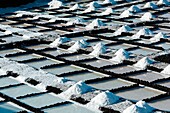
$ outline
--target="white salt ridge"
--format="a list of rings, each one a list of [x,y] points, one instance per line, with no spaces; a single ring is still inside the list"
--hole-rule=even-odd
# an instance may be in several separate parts
[[[82,48],[86,48],[88,46],[84,44],[83,45],[82,41],[76,41],[74,45],[73,45],[69,48],[67,49],[70,51],[75,52]]]
[[[169,76],[170,74],[170,64],[166,67],[165,67],[163,71],[160,72],[163,74],[165,75],[163,76]]]
[[[97,8],[101,7],[101,5],[95,1],[91,2],[85,6],[91,7],[93,7]]]
[[[154,63],[155,62],[147,57],[143,57],[145,58],[140,59],[137,63],[133,65],[134,67],[142,69],[146,69],[147,66]]]
[[[135,34],[130,38],[135,39],[139,39],[141,37],[139,36],[145,35],[143,36],[148,35],[153,35],[153,32],[148,28],[143,28],[141,29]]]
[[[151,2],[147,2],[144,6],[144,8],[148,8],[157,9],[158,7],[155,3]]]
[[[99,28],[97,27],[105,26],[105,25],[101,20],[97,19],[96,19],[94,20],[90,23],[90,24],[86,26],[86,29],[94,29],[95,27]]]
[[[23,11],[17,11],[14,13],[18,13],[16,15],[16,17],[22,17],[24,15],[29,15],[36,16],[41,14],[33,12]]]
[[[147,13],[144,13],[142,17],[139,19],[142,21],[150,21],[156,17],[149,12],[145,12]]]
[[[157,3],[157,5],[170,5],[170,2],[167,0],[159,0]]]
[[[109,4],[109,3],[113,5],[117,3],[116,2],[115,0],[104,0],[103,4]]]
[[[128,10],[132,12],[138,13],[136,12],[141,12],[141,10],[138,6],[134,5],[132,5]]]
[[[89,92],[93,90],[94,89],[90,86],[89,86],[83,82],[81,81],[77,82],[77,83],[73,85],[65,91],[59,95],[62,97],[67,98],[69,99],[72,95],[74,95],[83,94]]]
[[[134,15],[131,11],[127,10],[126,10],[122,12],[119,17],[120,18],[130,17],[130,16]]]
[[[154,37],[150,39],[150,41],[155,42],[156,42],[160,41],[161,37],[162,39],[167,38],[169,37],[165,36],[167,35],[161,32],[159,32],[159,33],[154,36]]]
[[[98,10],[93,6],[89,6],[87,9],[82,12],[83,13],[87,13]]]
[[[83,8],[80,6],[81,5],[76,3],[74,6],[72,6],[69,10],[73,11],[79,9]]]
[[[60,37],[58,38],[54,41],[55,42],[50,43],[50,47],[58,47],[59,45],[64,43],[70,41],[70,39],[66,37]]]
[[[129,58],[130,57],[128,52],[125,50],[121,48],[122,49],[119,49],[114,55],[116,56],[110,59],[110,60],[115,62],[120,63]]]
[[[119,29],[114,32],[114,36],[116,36],[120,35],[124,32],[127,32],[133,30],[127,25],[123,25],[123,26],[119,28]]]
[[[64,5],[63,4],[61,1],[57,0],[53,0],[47,4],[50,6],[48,7],[53,8],[59,8]]]
[[[101,15],[108,15],[114,13],[113,9],[111,8],[107,8],[105,11],[100,14]]]
[[[119,97],[112,93],[108,91],[106,91],[101,93],[100,93],[92,99],[91,100],[88,104],[87,102],[87,107],[94,108],[98,109],[100,107],[113,104],[119,101]]]
[[[94,50],[88,55],[96,56],[96,57],[100,55],[101,54],[102,54],[106,53],[107,49],[103,43],[100,42],[96,44],[93,48]]]
[[[149,106],[146,102],[142,101],[138,101],[137,103],[132,105],[124,110],[123,113],[152,113],[154,109],[153,107]]]
[[[78,18],[72,19],[66,23],[68,25],[81,24],[85,22],[87,22],[82,18],[76,17]]]
[[[54,15],[42,14],[40,15],[34,16],[33,19],[45,18],[49,19],[54,18],[56,17]]]

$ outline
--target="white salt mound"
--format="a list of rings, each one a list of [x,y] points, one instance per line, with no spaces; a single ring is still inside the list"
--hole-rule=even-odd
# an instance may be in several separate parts
[[[142,101],[138,101],[137,103],[132,105],[124,110],[123,113],[153,113],[151,112],[155,109],[153,107],[149,106],[146,102]]]
[[[90,23],[90,24],[86,26],[86,29],[94,29],[95,27],[99,28],[97,27],[105,26],[105,25],[101,20],[97,19],[96,19],[94,20]]]
[[[146,69],[147,66],[154,63],[155,62],[147,57],[145,57],[141,59],[135,64],[133,66],[137,68]]]
[[[126,59],[128,59],[130,57],[128,52],[125,50],[121,48],[122,49],[119,49],[114,55],[116,56],[110,59],[110,60],[116,62],[120,63]]]
[[[102,3],[105,4],[109,4],[109,3],[113,5],[114,4],[116,4],[116,1],[114,0],[106,0]]]
[[[59,45],[64,43],[70,41],[70,39],[66,37],[60,37],[58,38],[53,42],[50,44],[50,47],[58,47]]]
[[[157,5],[170,5],[170,2],[167,0],[159,0],[157,3]]]
[[[170,65],[166,66],[168,67],[165,67],[163,71],[161,71],[162,74],[169,75],[170,73]]]
[[[138,13],[136,12],[141,12],[141,10],[138,6],[134,5],[132,5],[128,10],[132,12]]]
[[[154,37],[150,39],[150,41],[155,42],[161,41],[159,40],[162,38],[164,38],[162,39],[167,38],[166,34],[165,34],[161,32],[159,32],[159,33],[154,36]]]
[[[78,18],[72,19],[65,24],[68,25],[72,25],[77,24],[81,24],[85,22],[87,22],[82,18],[76,17]]]
[[[118,102],[119,98],[119,97],[112,93],[108,91],[107,91],[100,93],[92,99],[91,100],[87,105],[89,107],[94,108],[98,108],[102,106],[110,105],[115,103]]]
[[[151,2],[147,2],[144,6],[144,8],[148,8],[157,9],[158,7],[155,3]]]
[[[96,56],[100,56],[98,55],[106,53],[107,49],[104,44],[100,42],[101,43],[96,44],[93,48],[94,50],[88,55]]]
[[[141,37],[139,36],[145,35],[143,36],[148,35],[153,35],[153,32],[148,28],[143,28],[141,29],[135,34],[130,38],[135,39],[139,39]]]
[[[156,17],[149,12],[145,12],[147,13],[144,13],[142,17],[139,19],[142,21],[150,21],[154,18]]]
[[[12,34],[12,32],[8,30],[7,29],[4,33],[7,35]]]
[[[64,5],[63,4],[61,1],[57,0],[53,0],[47,4],[50,6],[48,7],[53,8],[59,8]]]
[[[82,41],[76,41],[74,45],[73,45],[69,48],[67,49],[70,51],[75,52],[82,48],[85,48],[87,46],[82,43],[80,42]]]
[[[97,8],[101,7],[101,5],[95,1],[91,2],[85,6],[91,7],[93,7]]]
[[[70,10],[72,11],[82,8],[79,4],[76,3],[76,4],[69,9]]]
[[[105,11],[100,14],[101,15],[108,15],[114,13],[113,9],[111,8],[107,8]]]
[[[123,25],[123,26],[119,28],[119,29],[114,32],[115,37],[116,36],[121,35],[121,33],[131,31],[132,29],[127,25]]]
[[[119,18],[124,18],[129,17],[133,15],[135,15],[131,12],[132,11],[127,10],[123,11],[120,15]]]
[[[80,41],[86,48],[89,44],[85,39],[81,39]]]
[[[89,92],[93,90],[93,88],[84,83],[85,82],[80,81],[78,82],[62,93],[61,94],[63,97],[68,98],[69,98],[73,95],[83,94],[87,92]]]
[[[93,6],[89,6],[87,9],[82,12],[83,13],[87,13],[98,10]]]

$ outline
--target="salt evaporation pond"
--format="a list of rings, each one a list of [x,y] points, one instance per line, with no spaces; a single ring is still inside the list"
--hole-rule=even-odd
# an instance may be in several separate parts
[[[138,87],[129,89],[120,91],[121,92],[115,92],[116,95],[124,98],[127,99],[134,101],[142,100],[147,98],[154,97],[158,95],[165,93],[164,92],[154,89],[148,87],[140,86]]]
[[[62,54],[69,53],[68,51],[60,49],[55,49],[57,50],[53,50],[41,51],[44,53],[49,54],[55,56]]]
[[[27,85],[22,85],[18,86],[8,88],[2,89],[1,88],[0,92],[10,96],[12,97],[16,97],[26,95],[27,94],[36,93],[40,92],[40,91]]]
[[[129,86],[133,84],[133,83],[120,79],[112,79],[110,80],[96,81],[96,82],[88,84],[88,85],[93,87],[97,89],[106,90],[108,90],[118,88],[124,86]]]
[[[114,45],[107,46],[108,48],[117,50],[122,48],[123,49],[127,49],[132,47],[136,47],[135,46],[127,44],[119,44],[117,45],[118,44]]]
[[[7,36],[9,37],[1,38],[7,42],[5,43],[8,43],[20,41],[27,40],[19,36]]]
[[[165,43],[156,44],[155,46],[162,47],[164,49],[170,49],[170,43],[165,42]]]
[[[166,87],[170,88],[170,80],[166,80],[162,82],[161,82],[156,83]]]
[[[143,48],[139,48],[135,49],[128,51],[134,54],[138,54],[147,55],[152,54],[158,52],[158,50],[147,49]]]
[[[46,69],[43,69],[43,70],[54,74],[58,74],[59,76],[59,74],[71,72],[81,70],[81,68],[79,68],[69,65],[65,65],[67,66],[62,66],[54,67]]]
[[[58,106],[51,108],[43,110],[44,112],[51,113],[60,113],[58,112],[67,113],[95,113],[83,107],[75,105],[76,104],[68,103],[70,104],[66,104],[59,106]]]
[[[15,80],[8,77],[2,77],[4,78],[0,78],[0,87],[3,87],[16,84],[19,84],[20,82]]]
[[[46,94],[42,94],[35,96],[33,96],[26,98],[19,99],[20,101],[32,106],[36,108],[40,108],[44,106],[52,105],[52,104],[64,102],[65,100],[62,99],[58,97],[51,95],[53,94],[47,93]]]
[[[74,55],[63,57],[64,58],[67,60],[75,61],[80,60],[87,59],[88,58],[92,58],[92,56],[89,56],[84,54],[80,54],[78,55]]]
[[[17,49],[6,49],[4,50],[0,50],[0,56],[4,57],[5,55],[10,54],[14,54],[18,52],[21,52],[21,50]]]
[[[40,45],[36,45],[26,46],[26,48],[30,49],[39,50],[44,49],[48,47],[50,47],[46,44],[38,44]]]
[[[23,110],[25,109],[21,109],[21,106],[20,108],[15,106],[14,106],[8,102],[3,102],[1,103],[0,104],[0,112],[3,113],[14,113],[19,112]]]

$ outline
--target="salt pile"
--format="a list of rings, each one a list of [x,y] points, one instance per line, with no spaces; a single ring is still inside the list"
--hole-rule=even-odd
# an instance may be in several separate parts
[[[59,45],[64,43],[70,41],[70,39],[66,37],[60,37],[58,38],[54,41],[55,42],[50,43],[50,47],[58,47]]]
[[[114,13],[113,9],[111,8],[107,8],[105,11],[100,14],[101,15],[108,15]]]
[[[76,41],[74,45],[73,45],[69,48],[67,49],[70,51],[75,52],[82,48],[86,48],[88,46],[83,43],[81,42],[83,41]]]
[[[48,7],[53,8],[59,8],[64,5],[63,4],[61,1],[57,0],[53,0],[47,4],[50,6]]]
[[[92,2],[91,2],[85,6],[92,7],[98,8],[102,6],[95,1],[94,1]]]
[[[146,102],[142,101],[138,101],[137,103],[132,105],[123,111],[123,113],[153,113],[151,112],[155,109],[153,107],[149,106]]]
[[[85,82],[80,81],[78,82],[62,93],[60,95],[65,98],[69,98],[73,95],[83,94],[89,92],[93,90],[93,88],[84,83]]]
[[[149,12],[145,12],[147,13],[144,13],[142,17],[139,19],[142,21],[149,21],[153,19],[154,18],[156,17]]]
[[[144,8],[148,8],[157,9],[158,7],[155,3],[151,2],[147,2],[144,6]]]
[[[161,71],[162,74],[169,75],[170,73],[170,65],[166,66],[168,67],[165,67],[163,71]]]
[[[98,10],[95,8],[97,7],[91,6],[90,6],[85,10],[84,9],[83,13],[87,13]]]
[[[93,48],[94,50],[88,55],[96,56],[100,56],[98,55],[106,53],[107,50],[104,44],[100,42],[101,43],[96,44]]]
[[[77,18],[72,19],[67,22],[66,25],[72,25],[77,24],[81,24],[85,22],[87,22],[82,18],[77,17]]]
[[[127,32],[133,30],[127,25],[123,25],[123,26],[119,28],[119,29],[114,32],[114,36],[116,36],[120,35],[124,32]]]
[[[156,42],[160,41],[161,37],[162,39],[167,38],[166,34],[165,34],[161,32],[159,32],[159,33],[154,36],[154,37],[150,39],[150,41],[155,42]]]
[[[70,10],[72,11],[82,8],[79,4],[76,3],[76,4],[69,9]]]
[[[100,93],[92,99],[91,100],[87,105],[88,107],[92,108],[96,108],[96,109],[100,107],[113,104],[117,102],[118,102],[119,98],[119,97],[108,91],[107,91]]]
[[[109,3],[113,5],[114,4],[116,4],[116,1],[114,0],[106,0],[102,3],[105,4],[109,4]]]
[[[135,39],[139,39],[140,37],[140,36],[144,35],[142,36],[149,35],[153,35],[153,32],[148,28],[143,28],[141,29],[135,34],[130,38]]]
[[[85,39],[81,39],[80,41],[86,48],[89,44]]]
[[[90,23],[90,24],[86,26],[86,29],[94,29],[95,27],[99,28],[97,27],[105,26],[105,25],[101,20],[97,19],[96,19],[94,20]]]
[[[7,30],[4,32],[6,35],[12,34],[12,32]]]
[[[133,12],[137,13],[142,11],[141,10],[138,6],[134,5],[132,5],[128,10],[132,12]]]
[[[147,66],[154,63],[155,62],[147,57],[145,57],[141,59],[135,64],[133,66],[137,68],[146,69]]]
[[[119,18],[124,18],[132,16],[133,14],[131,11],[127,10],[124,11],[120,14]]]
[[[114,55],[116,56],[110,59],[110,60],[115,62],[120,63],[126,59],[128,59],[130,57],[128,52],[125,50],[121,48],[122,49],[119,49]]]
[[[169,4],[168,0],[160,0],[156,3],[159,5],[170,5],[170,2]]]

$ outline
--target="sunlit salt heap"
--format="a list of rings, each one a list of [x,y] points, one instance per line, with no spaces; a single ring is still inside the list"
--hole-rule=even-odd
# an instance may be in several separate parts
[[[147,66],[154,63],[155,62],[147,57],[145,57],[141,59],[135,64],[133,66],[137,68],[146,69]]]
[[[127,10],[126,10],[122,12],[119,17],[120,18],[130,17],[130,16],[134,15],[131,11]]]
[[[108,15],[114,13],[113,9],[111,8],[107,8],[105,11],[100,14],[101,15]]]
[[[53,8],[59,8],[64,5],[63,4],[61,1],[57,0],[53,0],[47,4],[50,6],[48,7]]]
[[[120,35],[124,32],[127,32],[133,30],[127,25],[123,25],[123,26],[119,28],[119,29],[114,32],[114,36],[116,36]]]
[[[60,37],[58,38],[53,42],[50,44],[50,47],[58,47],[59,45],[64,43],[70,41],[70,39],[66,37]]]
[[[98,10],[95,8],[97,7],[91,6],[90,6],[85,10],[84,9],[83,13],[87,13]]]
[[[150,39],[150,41],[155,42],[156,42],[160,41],[161,37],[162,39],[167,38],[166,34],[165,34],[161,32],[159,32],[159,33],[154,36],[154,37]]]
[[[148,28],[143,28],[141,29],[135,34],[130,38],[137,39],[141,38],[139,37],[143,35],[143,36],[148,35],[153,35],[153,32]]]
[[[12,32],[8,30],[7,29],[4,33],[7,35],[12,34]]]
[[[91,2],[85,6],[92,7],[92,6],[96,8],[102,7],[101,6],[101,5],[95,1]]]
[[[132,5],[128,10],[132,12],[138,13],[136,12],[141,12],[141,10],[138,6],[134,5]]]
[[[116,1],[114,0],[104,0],[104,2],[102,3],[106,4],[110,3],[111,4],[116,4]]]
[[[107,49],[104,44],[100,42],[101,43],[96,44],[93,48],[94,49],[90,54],[90,55],[95,56],[100,56],[98,55],[106,53]]]
[[[82,41],[76,41],[74,45],[73,45],[69,48],[67,49],[70,51],[76,52],[77,51],[82,48],[86,48],[87,46],[86,44],[85,46],[85,41],[84,40]],[[82,44],[82,42],[83,42],[83,43]]]
[[[105,25],[101,20],[97,19],[93,20],[90,24],[86,26],[86,29],[92,29],[97,28],[102,26],[106,26]]]
[[[66,97],[64,98],[69,98],[73,95],[83,94],[87,92],[89,92],[93,90],[93,88],[84,83],[85,82],[80,81],[78,82],[62,93],[61,92],[61,96]]]
[[[170,5],[170,2],[167,0],[160,0],[156,3],[159,5]]]
[[[110,59],[110,60],[116,62],[120,63],[126,59],[128,59],[130,57],[128,52],[125,50],[121,48],[122,49],[119,49],[114,55],[116,56]]]
[[[68,25],[81,24],[85,22],[87,22],[82,18],[76,17],[78,18],[70,19],[66,24]]]
[[[76,4],[69,9],[70,10],[72,11],[82,8],[79,4],[76,3]]]
[[[147,2],[144,6],[144,8],[148,8],[157,9],[158,7],[155,3],[151,2]]]
[[[149,12],[145,12],[147,13],[144,13],[142,17],[139,19],[142,21],[149,21],[153,19],[154,18],[156,17]]]
[[[168,67],[165,67],[163,71],[161,71],[161,73],[166,75],[170,75],[170,65],[166,66]]]
[[[117,102],[118,102],[119,98],[119,97],[108,91],[106,91],[101,93],[100,93],[92,99],[91,100],[87,105],[88,107],[93,108],[98,108],[104,106],[113,104]]]
[[[132,105],[124,110],[123,113],[151,113],[154,111],[152,110],[156,110],[154,108],[150,106],[144,101],[138,101],[137,103]]]

